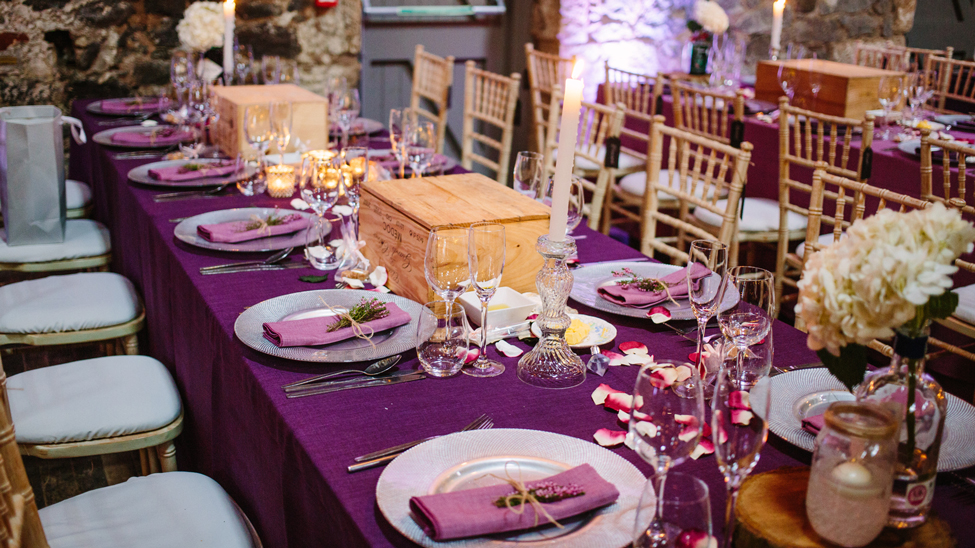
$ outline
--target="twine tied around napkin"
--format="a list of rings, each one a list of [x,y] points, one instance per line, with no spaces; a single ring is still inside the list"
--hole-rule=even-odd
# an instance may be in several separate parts
[[[539,515],[544,515],[547,521],[560,529],[565,527],[549,514],[542,505],[543,502],[554,502],[568,498],[584,495],[580,487],[575,485],[564,486],[549,482],[543,482],[530,489],[519,479],[513,479],[507,469],[509,463],[505,463],[505,479],[493,474],[487,474],[490,476],[508,483],[516,492],[502,497],[494,503],[499,507],[504,507],[516,514],[520,515],[524,513],[526,504],[530,504],[535,511],[534,527],[538,527]],[[519,463],[515,463],[519,468],[519,478],[521,474]],[[539,493],[544,493],[541,501]]]
[[[628,275],[632,277],[628,280],[621,280],[616,283],[621,287],[634,286],[641,291],[656,292],[662,289],[665,293],[668,300],[672,302],[675,306],[680,306],[670,293],[670,287],[679,283],[670,284],[664,281],[660,278],[643,278],[639,277],[629,268],[625,268],[621,271],[613,271],[614,276],[621,276]]]
[[[383,318],[389,314],[384,304],[378,308],[374,305],[378,302],[376,298],[367,302],[363,298],[363,302],[355,306],[344,312],[335,308],[330,305],[320,296],[319,298],[323,305],[340,319],[328,327],[328,331],[334,331],[341,327],[350,327],[356,338],[365,340],[375,350],[376,346],[371,339],[374,335],[375,331],[371,326],[361,323],[352,315],[352,311],[359,307],[367,307],[365,313],[367,316],[362,318],[367,322]],[[349,325],[345,326],[341,325],[343,320],[348,321]],[[366,334],[363,328],[368,329],[370,333]]]

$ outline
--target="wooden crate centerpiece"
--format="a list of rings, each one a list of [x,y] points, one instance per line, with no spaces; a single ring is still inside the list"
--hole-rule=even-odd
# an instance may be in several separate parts
[[[293,84],[271,85],[216,86],[212,88],[219,117],[213,137],[215,142],[226,155],[234,157],[239,153],[246,159],[251,160],[257,158],[257,152],[248,144],[244,130],[244,112],[248,105],[285,101],[291,101],[293,108],[293,119],[291,139],[286,151],[293,151],[298,138],[310,149],[327,149],[328,135],[328,99]],[[272,143],[269,150],[272,154],[277,150],[276,145]]]
[[[501,284],[522,292],[535,292],[535,278],[544,260],[535,250],[538,237],[548,232],[550,208],[531,199],[480,174],[469,173],[402,180],[372,181],[362,184],[360,214],[360,238],[367,243],[363,251],[373,266],[386,266],[389,276],[388,287],[397,294],[422,303],[434,300],[435,295],[428,285],[424,273],[424,259],[429,231],[436,226],[466,227],[477,222],[487,221],[503,223],[506,235],[506,262]]]
[[[756,73],[756,99],[777,103],[779,98],[785,95],[779,85],[778,76],[779,67],[784,65],[797,70],[796,91],[793,102],[794,105],[826,114],[863,120],[866,111],[880,108],[878,94],[880,79],[884,76],[903,76],[904,73],[824,60],[791,60],[789,61],[759,61]],[[822,85],[818,97],[814,98],[810,88],[810,73],[819,73]]]

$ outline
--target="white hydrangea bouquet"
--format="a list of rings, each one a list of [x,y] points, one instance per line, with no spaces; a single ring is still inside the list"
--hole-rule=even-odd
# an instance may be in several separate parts
[[[692,33],[692,41],[705,41],[711,39],[711,35],[718,34],[722,34],[728,30],[729,26],[729,19],[725,11],[716,1],[708,0],[697,0],[694,6],[694,10],[693,19],[688,20],[687,27]]]
[[[795,311],[808,328],[807,345],[815,350],[833,375],[850,388],[863,380],[866,369],[866,346],[874,339],[891,337],[897,331],[911,338],[921,337],[931,320],[948,318],[958,305],[958,296],[951,291],[951,277],[958,269],[952,264],[963,252],[972,252],[975,229],[971,223],[963,220],[959,212],[937,203],[924,209],[903,213],[885,209],[870,217],[855,221],[846,232],[846,237],[809,257],[799,284],[799,298]]]
[[[212,2],[202,1],[192,3],[184,12],[183,19],[178,23],[176,28],[181,44],[192,51],[204,51],[223,45],[224,24],[222,6],[221,2]]]

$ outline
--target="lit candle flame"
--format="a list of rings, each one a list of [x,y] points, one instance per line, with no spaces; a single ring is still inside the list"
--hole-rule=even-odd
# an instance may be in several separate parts
[[[573,69],[571,75],[571,79],[578,79],[581,75],[583,67],[583,60],[577,60],[574,62]]]
[[[786,0],[775,0],[774,3],[776,8],[784,8],[785,2],[786,4]]]

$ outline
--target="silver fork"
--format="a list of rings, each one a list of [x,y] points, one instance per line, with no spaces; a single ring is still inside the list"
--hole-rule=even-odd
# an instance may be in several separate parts
[[[384,465],[390,462],[400,455],[405,449],[402,451],[358,463],[348,467],[348,472],[351,473],[375,467]],[[473,428],[466,428],[462,431],[480,430],[493,428],[493,420],[488,417]],[[416,442],[417,445],[433,438],[429,438]]]
[[[206,198],[215,197],[227,187],[230,183],[228,182],[208,190],[202,191],[186,191],[167,193],[155,195],[152,200],[157,203],[175,201],[194,198]]]
[[[390,455],[396,453],[400,453],[424,442],[440,436],[432,436],[423,439],[405,443],[399,445],[363,455],[355,458],[355,462],[362,462]],[[459,431],[463,432],[481,428],[483,424],[490,423],[493,425],[493,420],[487,414],[483,414]]]

